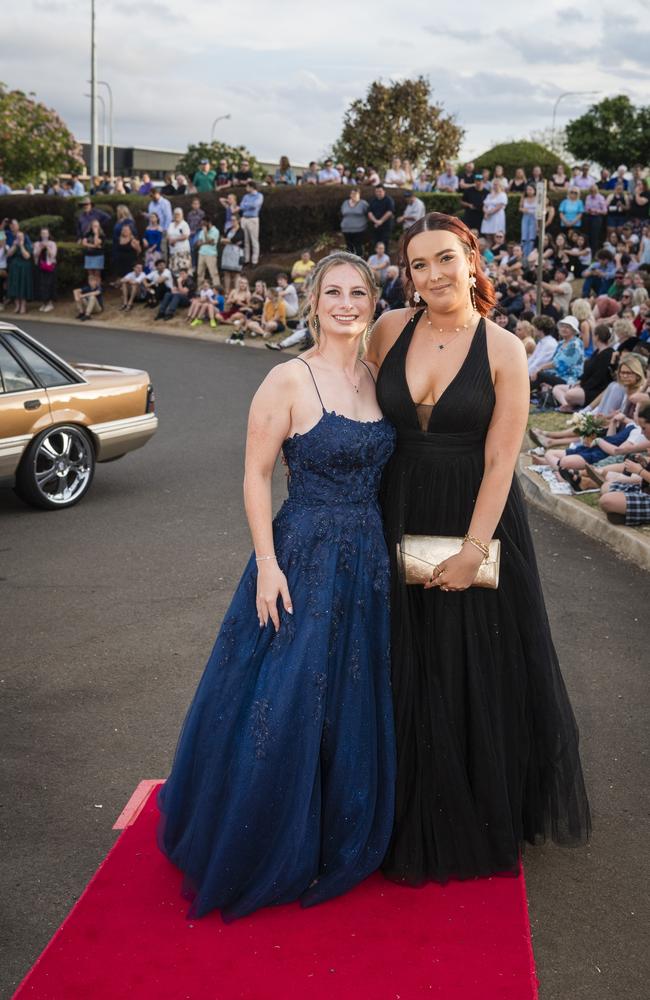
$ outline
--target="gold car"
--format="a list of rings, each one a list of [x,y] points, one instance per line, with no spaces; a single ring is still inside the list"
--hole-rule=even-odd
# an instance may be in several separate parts
[[[69,364],[13,324],[0,322],[0,482],[11,484],[23,500],[40,508],[59,509],[70,507],[84,496],[92,481],[96,463],[113,460],[144,445],[157,430],[154,392],[147,371],[111,366],[81,363]]]

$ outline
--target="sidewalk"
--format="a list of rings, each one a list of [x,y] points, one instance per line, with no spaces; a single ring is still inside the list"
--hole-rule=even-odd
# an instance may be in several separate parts
[[[610,523],[604,513],[598,509],[588,505],[576,497],[552,494],[546,482],[537,474],[529,471],[527,467],[534,463],[534,457],[522,453],[519,460],[518,468],[519,480],[526,498],[536,506],[574,528],[594,538],[601,540],[623,558],[629,560],[642,568],[650,571],[650,531],[638,528],[629,528]]]
[[[185,311],[168,321],[154,321],[155,310],[146,309],[140,306],[128,312],[122,311],[110,301],[101,314],[96,314],[88,321],[82,322],[76,318],[76,309],[73,304],[66,303],[58,304],[52,312],[42,313],[37,309],[24,315],[17,315],[11,310],[0,311],[0,322],[14,323],[20,328],[23,321],[42,323],[64,323],[71,326],[119,331],[148,332],[216,343],[224,343],[233,331],[232,325],[225,323],[219,323],[216,329],[212,329],[207,321],[198,327],[191,327],[187,321]],[[263,349],[266,342],[262,337],[253,338],[247,335],[244,346]],[[297,348],[288,348],[286,354],[298,353]],[[270,340],[283,339],[277,335]]]

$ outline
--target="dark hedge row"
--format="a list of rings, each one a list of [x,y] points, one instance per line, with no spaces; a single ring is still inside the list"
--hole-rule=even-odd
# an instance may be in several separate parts
[[[333,187],[319,188],[309,186],[304,188],[276,188],[265,190],[260,229],[262,252],[296,253],[319,244],[340,228],[340,207],[347,190]],[[67,287],[81,276],[82,252],[75,242],[75,217],[80,208],[75,200],[45,195],[10,195],[0,197],[0,220],[5,217],[18,219],[32,238],[37,238],[40,225],[49,225],[59,244],[59,277],[61,285]],[[96,196],[94,204],[115,218],[116,207],[124,203],[131,209],[139,234],[143,233],[147,221],[144,212],[150,199],[140,195],[118,196]],[[424,202],[428,211],[438,211],[458,216],[462,212],[459,195],[432,192],[418,195]],[[224,210],[219,201],[225,192],[201,194],[201,206],[223,231]],[[508,238],[519,239],[520,230],[519,195],[510,195],[506,213]],[[190,208],[193,195],[171,197],[172,204],[182,207],[186,215]],[[404,192],[391,190],[398,216],[403,210],[405,202]],[[361,195],[369,200],[373,195],[373,188],[364,188]],[[562,196],[552,192],[549,198],[557,204]],[[112,227],[109,223],[107,237],[111,235]],[[241,197],[242,191],[240,187],[236,192]]]

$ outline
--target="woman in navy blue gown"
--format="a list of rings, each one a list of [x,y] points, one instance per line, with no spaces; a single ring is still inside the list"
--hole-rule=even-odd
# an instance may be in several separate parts
[[[394,431],[380,411],[375,396],[374,369],[358,359],[361,344],[373,317],[377,292],[371,272],[360,258],[337,252],[319,263],[313,274],[309,321],[317,346],[308,353],[272,369],[252,402],[248,430],[245,487],[246,508],[255,548],[229,608],[181,732],[171,773],[160,793],[159,846],[184,873],[184,892],[192,901],[190,916],[200,916],[217,907],[227,921],[264,906],[299,900],[306,907],[346,891],[379,867],[389,844],[393,820],[395,771],[392,701],[389,677],[389,566],[377,496],[382,469],[393,451]],[[289,469],[289,496],[272,521],[271,475],[281,449]]]

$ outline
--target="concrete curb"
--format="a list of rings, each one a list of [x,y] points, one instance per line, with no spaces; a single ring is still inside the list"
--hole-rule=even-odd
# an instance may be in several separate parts
[[[125,325],[109,321],[83,322],[72,316],[63,316],[54,312],[45,314],[31,313],[20,315],[0,312],[0,322],[14,323],[20,327],[22,321],[46,324],[50,323],[63,324],[86,329],[95,329],[116,332],[129,332],[157,334],[210,342],[216,344],[225,344],[226,338],[232,331],[232,327],[228,327],[227,331],[212,333],[197,327],[175,326],[165,322],[146,324],[135,326]],[[244,346],[263,350],[266,342],[260,337],[247,339]],[[299,353],[297,348],[286,348],[287,355]],[[227,324],[220,324],[222,328]]]
[[[574,497],[552,494],[545,483],[538,474],[529,472],[526,467],[534,462],[531,456],[521,455],[519,461],[518,471],[520,484],[527,499],[534,505],[572,527],[605,543],[623,558],[634,563],[644,569],[650,571],[650,535],[643,534],[635,529],[611,524],[602,513],[589,507]]]

